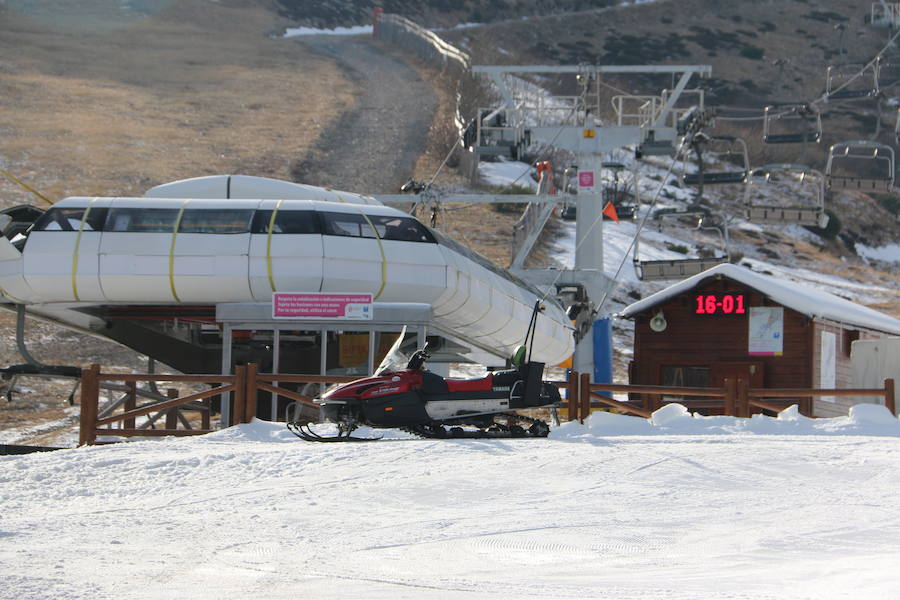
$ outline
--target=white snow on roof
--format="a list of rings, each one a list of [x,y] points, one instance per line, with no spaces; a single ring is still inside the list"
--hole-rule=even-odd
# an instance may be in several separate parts
[[[826,292],[809,288],[790,281],[785,281],[754,272],[746,268],[731,264],[723,264],[677,283],[626,307],[618,316],[630,318],[684,292],[694,289],[712,277],[718,275],[739,282],[764,294],[776,302],[812,318],[820,318],[895,334],[900,334],[900,320]]]

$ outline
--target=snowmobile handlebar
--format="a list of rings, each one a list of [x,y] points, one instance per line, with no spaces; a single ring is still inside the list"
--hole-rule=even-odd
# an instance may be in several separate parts
[[[429,349],[430,344],[426,340],[426,342],[422,349],[417,350],[410,359],[407,365],[407,369],[414,370],[420,370],[431,356]]]

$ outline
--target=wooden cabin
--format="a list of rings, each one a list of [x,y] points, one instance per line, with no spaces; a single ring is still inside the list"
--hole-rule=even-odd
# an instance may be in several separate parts
[[[852,388],[850,352],[852,341],[900,335],[900,320],[828,293],[731,264],[723,264],[684,280],[628,306],[618,316],[635,320],[634,355],[629,367],[630,384],[697,387],[721,387],[725,378],[739,378],[750,381],[750,388]],[[798,398],[801,413],[808,416],[825,417],[846,415],[849,406],[862,400],[846,397]],[[698,399],[670,398],[683,402],[692,410],[707,414],[721,413],[721,407]]]

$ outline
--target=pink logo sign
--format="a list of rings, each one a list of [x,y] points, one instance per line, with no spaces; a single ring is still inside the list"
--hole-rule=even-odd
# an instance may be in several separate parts
[[[583,171],[578,173],[579,187],[594,187],[594,171]]]
[[[300,319],[372,320],[373,294],[310,293],[275,292],[273,296],[273,318]]]

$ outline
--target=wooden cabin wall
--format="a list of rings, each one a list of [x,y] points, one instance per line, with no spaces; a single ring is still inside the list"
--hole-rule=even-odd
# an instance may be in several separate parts
[[[811,361],[813,323],[806,317],[790,309],[784,309],[783,352],[782,356],[750,356],[748,348],[749,308],[759,306],[781,306],[765,298],[763,294],[730,280],[722,279],[680,295],[638,317],[635,324],[633,376],[632,383],[639,384],[661,385],[662,368],[666,365],[695,365],[728,370],[743,364],[758,366],[750,385],[764,387],[810,387],[812,382]],[[726,294],[745,294],[747,314],[695,315],[695,297],[700,294]],[[661,307],[668,325],[664,332],[655,332],[650,329],[649,320]]]
[[[834,339],[834,388],[851,387],[852,376],[850,356],[851,342],[857,339],[876,339],[886,336],[882,332],[841,324],[814,321],[802,314],[784,306],[783,351],[782,356],[753,356],[749,354],[749,313],[701,315],[696,314],[696,296],[703,294],[745,294],[745,308],[761,306],[782,306],[764,297],[762,293],[736,282],[722,278],[675,297],[635,318],[634,359],[629,367],[630,382],[634,384],[663,385],[662,373],[665,366],[686,366],[709,367],[710,379],[708,386],[721,385],[715,377],[734,376],[748,377],[752,387],[781,388],[809,388],[832,387],[823,384],[822,339]],[[856,398],[819,398],[811,401],[798,399],[802,412],[810,416],[825,417],[846,415],[850,406],[858,402]],[[649,325],[651,318],[661,309],[667,322],[667,328],[661,332],[652,331]]]
[[[852,341],[859,339],[877,339],[884,337],[883,333],[848,325],[819,322],[815,324],[811,358],[812,386],[816,388],[825,387],[847,388],[852,387],[852,365],[850,355]],[[833,397],[820,397],[813,400],[813,417],[824,417],[846,416],[850,407],[862,401],[868,403],[879,402],[877,398]],[[833,340],[835,360],[835,379],[833,387],[828,377],[823,378],[823,339]]]

